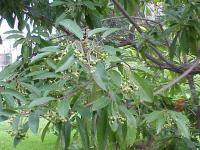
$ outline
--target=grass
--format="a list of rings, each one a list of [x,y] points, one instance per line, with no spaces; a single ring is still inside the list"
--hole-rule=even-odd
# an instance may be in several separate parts
[[[13,137],[10,136],[7,132],[7,131],[9,128],[9,124],[7,123],[0,123],[0,150],[54,150],[55,148],[56,136],[55,136],[52,134],[47,134],[43,143],[42,142],[40,136],[40,134],[37,135],[33,135],[29,130],[28,134],[28,138],[27,138],[21,142],[19,144],[15,149],[13,146]],[[40,132],[41,134],[41,128],[44,127],[45,122],[42,122],[40,126]]]

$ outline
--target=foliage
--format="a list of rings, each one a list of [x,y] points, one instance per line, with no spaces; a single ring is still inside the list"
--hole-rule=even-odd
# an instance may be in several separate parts
[[[43,141],[47,131],[51,128],[57,137],[56,147],[65,150],[75,145],[74,149],[150,149],[195,149],[199,147],[199,116],[200,112],[198,94],[193,81],[200,70],[198,66],[186,74],[180,85],[175,81],[167,92],[164,88],[165,93],[158,92],[161,86],[191,68],[192,62],[199,58],[198,51],[200,30],[199,25],[199,13],[200,4],[198,0],[193,1],[175,0],[166,1],[160,0],[148,1],[120,0],[120,8],[117,1],[99,0],[82,0],[78,1],[64,0],[55,0],[51,3],[46,0],[36,0],[25,1],[21,0],[15,5],[14,0],[10,1],[2,0],[0,4],[0,16],[7,21],[9,25],[13,28],[17,17],[19,31],[14,30],[6,32],[8,39],[16,39],[14,46],[21,45],[21,55],[16,62],[10,65],[0,73],[0,121],[12,120],[11,126],[14,133],[14,147],[21,141],[29,130],[37,135],[41,117],[49,121],[44,128],[41,137]],[[154,14],[160,13],[159,17],[154,20],[147,19]],[[180,98],[184,105],[177,103]],[[126,18],[120,17],[121,12]],[[150,11],[153,6],[156,11]],[[189,85],[185,84],[188,79]],[[120,26],[121,21],[124,26]],[[127,22],[126,17],[131,23]],[[22,22],[26,24],[21,26]],[[182,109],[174,109],[180,107]],[[174,111],[181,110],[181,112]]]

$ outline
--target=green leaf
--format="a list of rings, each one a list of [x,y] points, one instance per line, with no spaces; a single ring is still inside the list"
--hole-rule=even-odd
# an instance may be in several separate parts
[[[90,37],[98,33],[103,32],[109,29],[110,28],[103,27],[101,28],[97,28],[92,30],[88,32],[88,37]]]
[[[47,59],[46,63],[47,63],[48,66],[55,70],[56,70],[57,67],[55,63],[52,59]]]
[[[0,122],[3,122],[9,119],[9,117],[4,116],[0,116]]]
[[[16,146],[20,143],[22,139],[14,137],[13,144],[14,148],[16,148]]]
[[[98,63],[96,67],[96,70],[94,74],[93,72],[93,77],[99,87],[106,91],[108,90],[107,80],[108,82],[107,76],[104,65],[102,63]]]
[[[68,122],[70,121],[66,122],[65,129],[64,140],[65,138],[65,149],[68,149],[70,145],[71,129],[72,131],[71,126],[72,126],[70,122]]]
[[[117,71],[116,70],[112,70],[108,73],[110,73],[110,77],[113,83],[119,87],[122,83],[122,78],[121,74]]]
[[[127,130],[126,141],[128,145],[132,146],[134,143],[136,138],[137,128],[136,120],[134,116],[129,111],[126,107],[121,105],[120,107],[119,107],[122,112],[126,115],[127,121]]]
[[[20,95],[22,94],[17,91],[12,89],[6,89],[2,91],[1,90],[0,94],[4,94],[16,97],[19,101],[20,100],[21,103],[24,104],[26,103],[26,98],[22,95]]]
[[[29,104],[28,108],[31,108],[35,106],[39,106],[54,100],[56,99],[53,97],[41,97],[43,98],[38,98],[34,100]]]
[[[47,79],[50,78],[48,79],[53,78],[62,78],[62,76],[53,72],[46,72],[39,74],[33,77],[33,80],[43,79]]]
[[[21,34],[22,34],[22,32],[17,30],[12,30],[4,32],[4,34],[18,34],[16,33]]]
[[[186,29],[185,29],[181,32],[180,41],[180,48],[183,53],[187,54],[189,51],[188,38],[189,35],[188,34]]]
[[[47,46],[49,47],[45,47],[39,50],[39,52],[58,52],[60,47],[58,46]]]
[[[94,101],[92,106],[92,110],[95,111],[99,110],[107,106],[110,102],[110,101],[107,97],[103,96],[101,97],[95,101]]]
[[[188,138],[188,139],[190,138],[190,134],[188,126],[189,125],[189,121],[187,117],[181,113],[173,111],[168,111],[171,117],[175,122],[177,126],[179,133],[184,137]]]
[[[64,57],[58,65],[57,67],[58,67],[56,70],[56,72],[61,72],[67,69],[74,63],[75,59],[73,55],[69,56]]]
[[[35,71],[28,73],[30,74],[25,75],[25,77],[29,77],[36,76],[42,74],[48,73],[49,72],[45,70],[41,70],[39,71]]]
[[[39,123],[39,118],[40,116],[38,111],[31,111],[29,115],[29,121],[28,119],[29,126],[31,130],[34,134],[37,134],[38,133]]]
[[[25,42],[25,38],[21,38],[17,40],[16,40],[14,44],[13,45],[14,48],[18,46],[19,44],[23,44]]]
[[[114,33],[115,32],[121,30],[118,28],[111,28],[109,29],[103,33],[102,38],[105,38],[110,35]]]
[[[109,132],[108,116],[107,109],[103,109],[101,113],[99,114],[97,122],[97,142],[98,142],[97,146],[99,150],[106,150],[107,146],[107,144]]]
[[[58,105],[57,109],[60,116],[63,117],[67,117],[70,107],[70,105],[69,100],[63,100],[59,102]]]
[[[15,63],[8,65],[10,66],[5,67],[3,71],[0,72],[0,80],[5,80],[9,78],[9,77],[13,75],[13,73],[17,73],[15,72],[16,70],[22,63],[21,61],[16,61]]]
[[[20,119],[21,118],[20,115],[17,115],[14,119],[12,123],[12,128],[14,131],[18,131],[19,127]]]
[[[35,63],[41,60],[45,57],[51,54],[53,52],[46,52],[38,54],[31,59],[31,64]]]
[[[21,82],[20,84],[24,87],[28,89],[29,92],[33,93],[39,97],[41,96],[41,93],[39,89],[38,89],[34,86],[30,84]]]
[[[79,105],[74,108],[82,117],[90,119],[91,118],[91,114],[90,109],[85,107],[86,106]]]
[[[10,117],[12,115],[16,114],[16,111],[9,109],[2,109],[4,110],[0,110],[0,116]]]
[[[3,97],[5,101],[8,105],[9,107],[14,108],[15,106],[15,98],[14,100],[13,96],[5,94],[4,96],[3,94]]]
[[[81,41],[83,38],[83,33],[80,27],[73,21],[69,19],[66,19],[61,21],[60,20],[59,25],[63,26],[63,27],[71,32],[77,36],[75,37],[78,37]]]
[[[157,118],[156,125],[156,130],[157,134],[159,134],[163,127],[165,123],[165,121],[166,121],[164,116],[160,117],[158,120]]]
[[[27,62],[27,59],[28,61],[30,57],[31,59],[32,53],[32,47],[29,46],[25,43],[24,43],[21,48],[21,52],[23,59],[23,61]]]
[[[163,117],[163,112],[161,111],[154,111],[149,114],[146,114],[145,117],[145,121],[149,123],[153,122],[154,121],[158,120],[158,119]]]
[[[77,121],[78,128],[81,138],[84,149],[85,150],[89,150],[90,149],[89,146],[89,137],[87,131],[87,130],[84,126],[82,119],[81,119],[78,117],[76,117],[76,121]]]
[[[178,38],[180,34],[180,32],[178,32],[174,38],[171,45],[170,46],[169,53],[170,59],[174,59],[173,58],[176,52],[176,45]]]
[[[58,6],[63,5],[61,6],[66,5],[69,4],[65,1],[62,1],[56,0],[58,1],[53,1],[50,6],[53,7],[54,7]],[[67,1],[68,1],[69,0],[67,0]]]
[[[49,126],[51,123],[51,121],[49,121],[46,125],[42,132],[41,137],[42,142],[43,142],[47,132],[49,128]]]
[[[152,89],[145,81],[145,80],[135,73],[131,73],[130,78],[130,80],[134,82],[138,87],[139,85],[139,87],[141,91],[141,99],[148,102],[152,102],[153,100],[153,93]]]
[[[15,39],[24,38],[24,36],[19,34],[11,34],[13,35],[9,35],[9,36],[5,38],[8,39]]]

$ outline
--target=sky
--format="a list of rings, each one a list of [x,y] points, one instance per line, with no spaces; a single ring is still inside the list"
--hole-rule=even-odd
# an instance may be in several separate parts
[[[3,20],[1,25],[0,28],[0,34],[2,38],[3,42],[2,46],[0,43],[0,54],[2,54],[12,52],[12,61],[13,63],[16,59],[19,54],[20,56],[20,53],[19,48],[13,48],[14,40],[9,39],[9,40],[5,38],[9,35],[3,34],[7,31],[13,30],[9,27],[9,26],[5,20]]]

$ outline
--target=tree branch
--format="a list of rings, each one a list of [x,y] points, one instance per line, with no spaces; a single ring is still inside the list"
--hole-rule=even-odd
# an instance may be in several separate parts
[[[187,76],[199,63],[200,58],[199,60],[199,58],[197,58],[196,62],[187,70],[182,74],[178,77],[171,81],[166,85],[165,85],[161,88],[153,93],[154,96],[159,94],[164,91],[168,89],[178,82],[183,78]]]
[[[124,9],[120,3],[116,0],[112,0],[113,2],[120,11],[132,24],[137,30],[139,33],[142,33],[142,29],[136,24],[138,23],[134,23],[136,22],[131,18],[131,15],[130,17],[126,10],[124,10]]]
[[[112,0],[113,2],[119,10],[132,24],[141,35],[143,32],[139,25],[136,23],[135,22],[127,12],[117,0]],[[165,62],[172,67],[176,69],[178,69],[178,67],[173,63],[165,58],[160,51],[161,50],[159,50],[155,47],[154,42],[153,44],[150,40],[149,41],[147,37],[146,40],[146,41],[152,45],[153,46],[151,46],[154,51],[159,57],[159,58]]]

